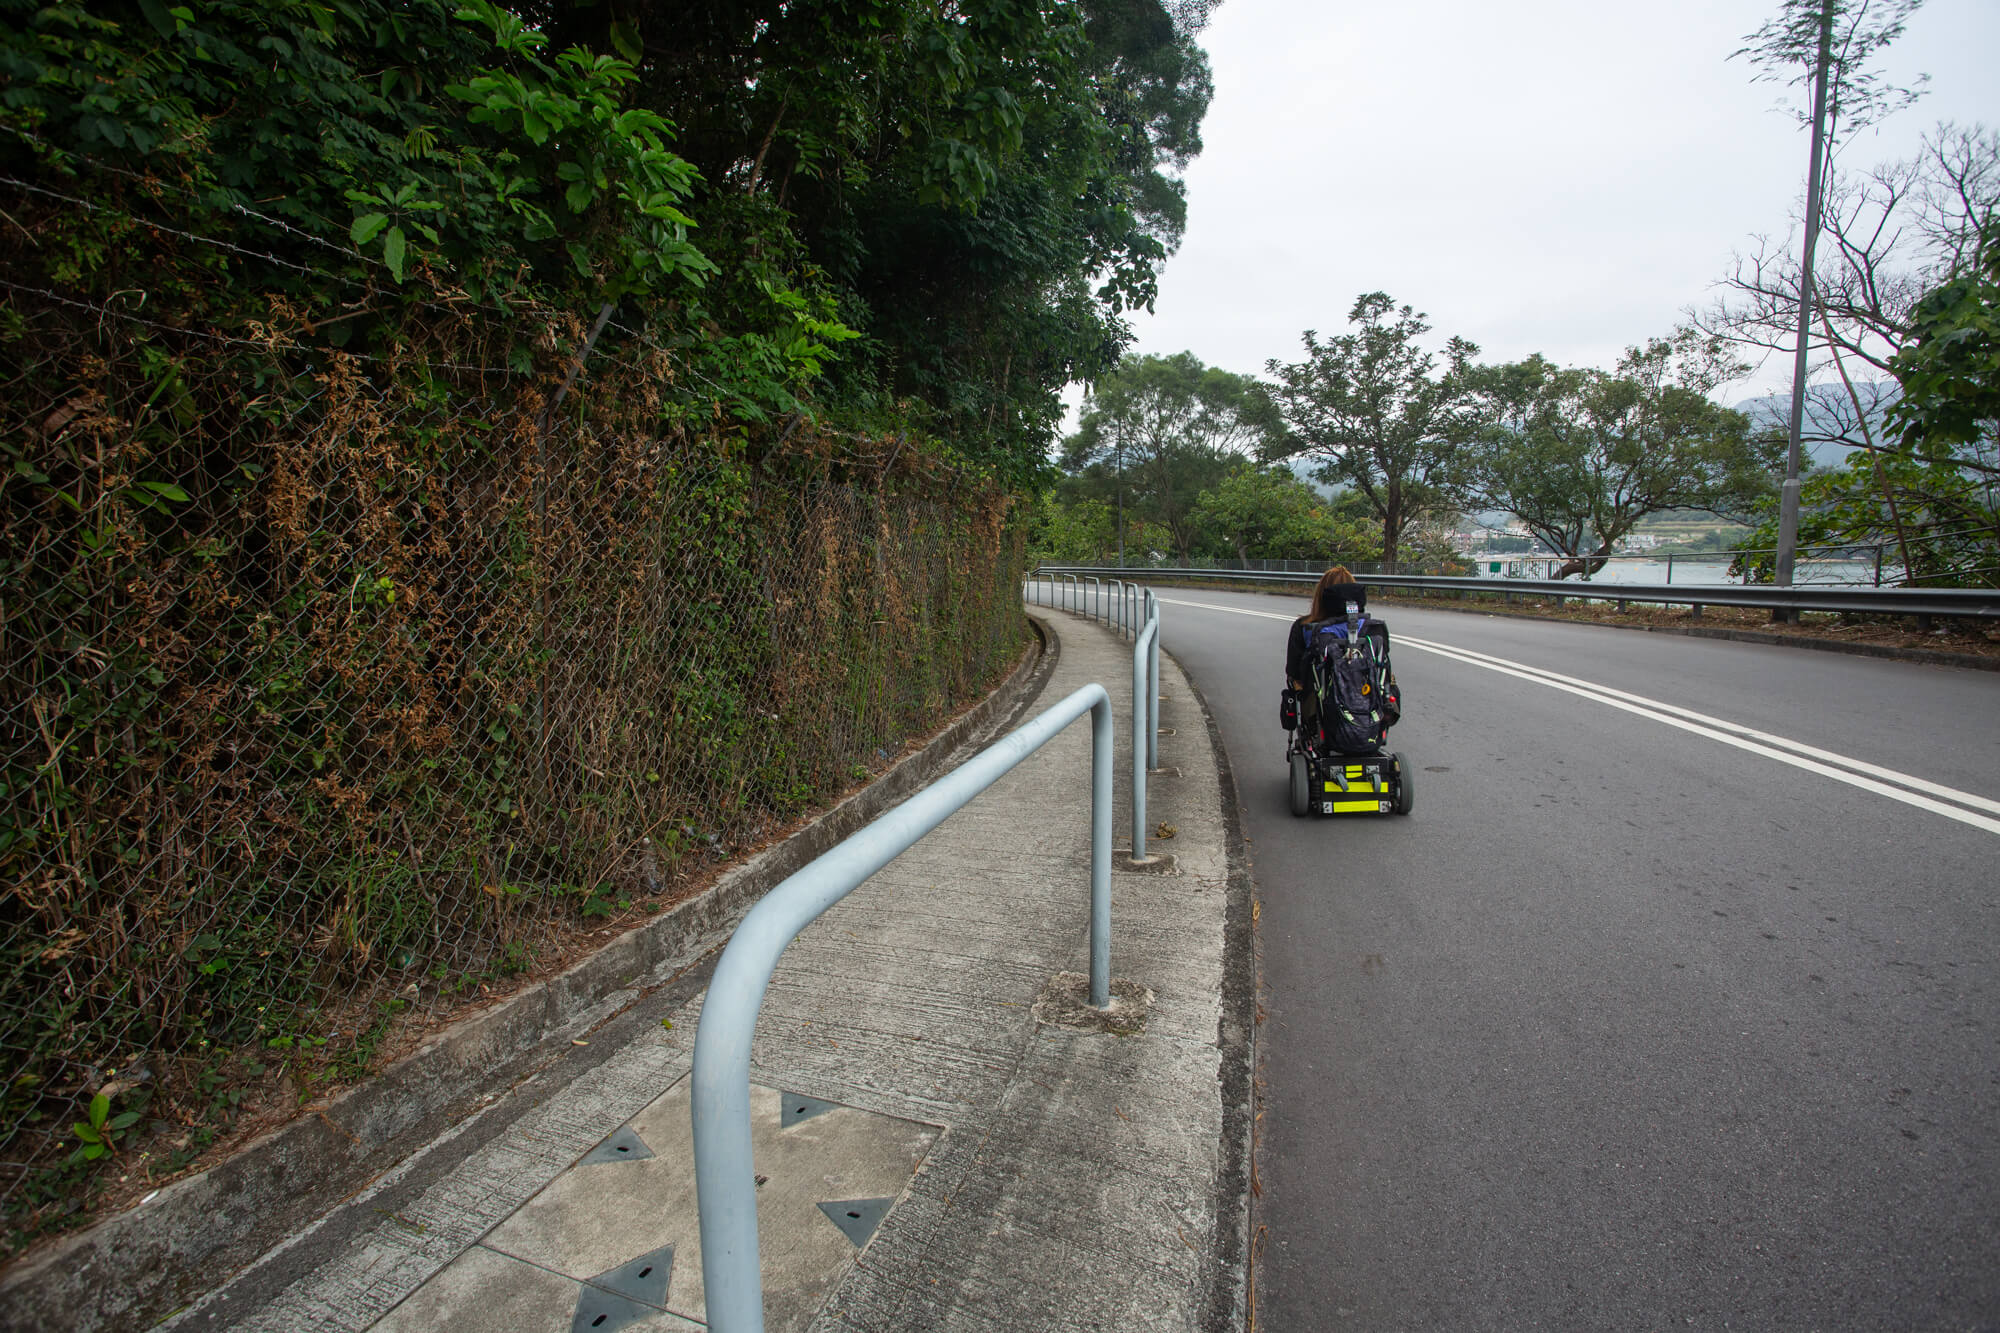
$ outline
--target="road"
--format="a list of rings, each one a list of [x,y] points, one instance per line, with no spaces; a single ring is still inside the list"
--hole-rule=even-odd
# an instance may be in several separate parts
[[[1195,679],[1218,723],[1236,778],[1259,896],[1262,964],[1257,1303],[1259,1329],[1951,1329],[2000,1327],[2000,746],[2000,675],[1695,638],[1386,606],[1407,713],[1392,741],[1417,770],[1412,816],[1296,821],[1287,813],[1278,699],[1286,624],[1305,599],[1162,588],[1164,646]]]

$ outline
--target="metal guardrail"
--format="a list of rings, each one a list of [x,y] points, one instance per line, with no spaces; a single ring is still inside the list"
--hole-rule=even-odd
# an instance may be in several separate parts
[[[1147,773],[1158,768],[1159,696],[1159,601],[1151,590],[1129,580],[1111,578],[1098,585],[1112,590],[1110,603],[1103,605],[1103,621],[1132,636],[1134,644],[1133,734],[1135,738],[1133,773],[1133,859],[1142,862],[1146,859],[1144,838]],[[1029,576],[1030,604],[1073,610],[1090,617],[1098,607],[1092,603],[1082,574],[1061,574],[1044,579],[1038,574]],[[1041,585],[1048,584],[1048,595],[1045,601]],[[1136,741],[1143,736],[1143,749]]]
[[[1955,589],[1748,585],[1601,585],[1565,580],[1536,580],[1407,575],[1369,575],[1361,580],[1371,587],[1466,592],[1493,595],[1531,595],[1604,601],[1751,607],[1790,611],[1844,612],[1932,617],[2000,618],[2000,589]],[[1264,583],[1313,584],[1320,574],[1175,568],[1106,570],[1094,567],[1042,566],[1029,577],[1066,577],[1112,573],[1124,578]]]
[[[1092,721],[1090,992],[1092,1006],[1108,1005],[1112,807],[1113,719],[1109,695],[1100,683],[1083,687],[787,878],[758,902],[734,931],[708,987],[696,1037],[691,1078],[691,1111],[703,1277],[709,1326],[721,1333],[758,1333],[764,1328],[749,1107],[750,1056],[756,1018],[780,954],[803,929],[847,894],[1088,711]]]

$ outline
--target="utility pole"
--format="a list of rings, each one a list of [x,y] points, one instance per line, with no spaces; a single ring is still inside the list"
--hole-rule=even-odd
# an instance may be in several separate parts
[[[1802,456],[1801,440],[1813,295],[1814,254],[1820,221],[1820,200],[1834,0],[1820,0],[1820,33],[1815,78],[1813,120],[1799,299],[1799,322],[1790,413],[1786,478],[1781,491],[1780,526],[1774,576],[1777,586],[1792,586],[1799,521]],[[1777,619],[1790,620],[1792,612],[1778,611]]]

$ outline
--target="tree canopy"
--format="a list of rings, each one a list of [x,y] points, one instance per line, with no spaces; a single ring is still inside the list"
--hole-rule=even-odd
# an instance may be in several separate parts
[[[1254,453],[1273,439],[1280,428],[1270,402],[1251,379],[1202,364],[1191,352],[1165,356],[1129,356],[1092,386],[1084,401],[1077,432],[1066,440],[1061,465],[1071,476],[1070,493],[1125,501],[1136,515],[1163,526],[1176,556],[1187,557],[1196,541],[1193,513],[1200,495],[1226,476],[1232,463]]]
[[[1267,362],[1267,372],[1276,379],[1273,392],[1291,434],[1272,454],[1315,459],[1325,482],[1352,487],[1365,498],[1383,525],[1383,561],[1393,570],[1404,531],[1430,507],[1449,503],[1462,443],[1471,428],[1473,401],[1468,371],[1477,346],[1456,336],[1446,342],[1442,362],[1419,341],[1431,328],[1426,317],[1379,291],[1358,297],[1348,317],[1354,331],[1321,341],[1312,329],[1303,333],[1306,360],[1296,363]]]
[[[1675,509],[1739,513],[1768,490],[1782,440],[1753,440],[1746,416],[1717,405],[1710,395],[1745,371],[1721,341],[1686,329],[1627,350],[1614,371],[1557,367],[1538,354],[1518,363],[1480,367],[1470,373],[1483,416],[1463,474],[1467,505],[1511,513],[1550,548],[1566,556],[1583,557],[1581,573],[1592,574],[1642,518]]]
[[[1356,564],[1380,559],[1380,534],[1375,524],[1346,497],[1347,502],[1323,498],[1284,466],[1236,463],[1214,487],[1200,494],[1192,517],[1201,554],[1244,561],[1262,559],[1307,560]]]
[[[319,268],[384,266],[390,298],[324,328],[323,339],[358,350],[398,339],[399,298],[601,305],[662,330],[686,358],[673,398],[754,420],[805,410],[861,423],[911,425],[1021,480],[1037,474],[1060,417],[1060,387],[1106,371],[1128,337],[1122,313],[1147,306],[1186,217],[1178,172],[1197,151],[1211,84],[1197,35],[1211,5],[1141,0],[964,0],[944,7],[911,0],[602,0],[224,1],[187,9],[141,0],[38,5],[0,3],[0,65],[9,86],[0,151],[18,176],[79,162],[189,191],[203,210],[179,225],[238,238],[256,279],[228,289],[309,288]]]
[[[1903,396],[1888,410],[1890,422],[1906,448],[1926,452],[1962,445],[1993,445],[2000,432],[2000,221],[1989,217],[1973,260],[1919,299],[1909,319],[1908,337],[1890,366],[1902,386]]]

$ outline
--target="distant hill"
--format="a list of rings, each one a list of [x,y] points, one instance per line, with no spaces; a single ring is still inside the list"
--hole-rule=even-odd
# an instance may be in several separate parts
[[[1840,467],[1856,447],[1838,442],[1843,439],[1859,441],[1862,437],[1853,404],[1844,386],[1838,383],[1809,385],[1805,396],[1802,426],[1802,445],[1814,466]],[[1899,387],[1892,381],[1855,383],[1854,390],[1867,416],[1867,425],[1878,443],[1884,439],[1883,415],[1899,395]],[[1749,416],[1756,427],[1788,431],[1791,400],[1788,393],[1749,399],[1732,406]]]

